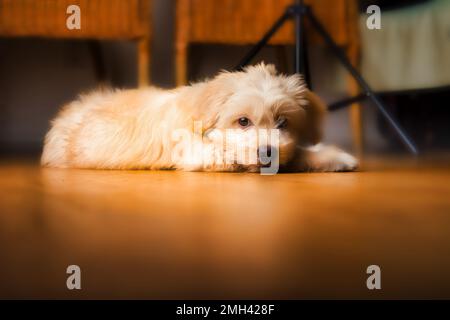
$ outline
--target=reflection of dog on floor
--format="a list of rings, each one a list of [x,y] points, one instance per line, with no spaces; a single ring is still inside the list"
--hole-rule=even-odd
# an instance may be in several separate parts
[[[244,133],[254,130],[276,129],[278,139],[276,149],[267,142],[257,142],[255,150],[262,149],[276,151],[280,168],[284,171],[343,171],[354,170],[357,166],[357,159],[335,147],[319,145],[325,108],[318,97],[307,89],[299,75],[278,75],[273,65],[260,64],[246,68],[243,72],[222,72],[213,79],[171,90],[152,88],[118,91],[98,91],[85,95],[64,107],[53,122],[51,128],[46,137],[41,161],[43,166],[69,168],[130,169],[166,169],[220,171],[258,171],[265,165],[258,161],[249,164],[214,160],[195,164],[187,159],[188,149],[173,137],[173,131],[181,129],[193,131],[193,122],[201,122],[201,133],[203,144],[208,145],[215,142],[211,132],[235,129]],[[215,145],[225,148],[223,142]],[[179,156],[173,157],[175,148]]]

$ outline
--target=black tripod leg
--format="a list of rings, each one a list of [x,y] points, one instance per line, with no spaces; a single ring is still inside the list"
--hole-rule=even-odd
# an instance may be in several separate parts
[[[303,21],[303,14],[298,10],[294,14],[295,30],[295,57],[294,55],[295,61],[295,72],[299,74],[304,74],[304,67],[305,69],[304,61],[305,63],[304,56],[304,48],[305,40],[304,42]]]
[[[383,116],[385,118],[401,139],[410,152],[415,155],[419,154],[417,148],[411,138],[406,133],[402,127],[397,122],[386,108],[385,104],[381,100],[373,91],[358,71],[354,68],[344,52],[342,50],[334,41],[308,7],[306,11],[306,15],[314,27],[344,66],[358,83],[368,97],[375,105],[379,110]]]
[[[286,20],[290,18],[292,13],[291,14],[290,10],[286,10],[282,16],[275,22],[269,30],[263,37],[247,54],[235,68],[235,70],[242,70],[254,57],[267,43],[270,39],[275,33],[284,23]]]
[[[331,104],[328,106],[328,110],[331,111],[339,110],[340,109],[348,106],[352,104],[363,100],[367,98],[368,97],[367,94],[363,93],[364,94],[359,94],[359,95],[344,99]]]
[[[295,29],[295,53],[294,57],[295,65],[295,73],[303,75],[303,76],[308,87],[311,89],[311,83],[310,78],[308,58],[307,45],[306,33],[304,31],[304,14],[302,9],[303,7],[302,1],[297,1],[297,6],[291,8],[294,17]]]

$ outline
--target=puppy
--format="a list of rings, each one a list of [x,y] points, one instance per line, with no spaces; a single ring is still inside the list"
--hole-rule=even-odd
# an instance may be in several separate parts
[[[166,90],[150,87],[145,89],[97,91],[80,97],[64,107],[53,121],[45,139],[41,162],[42,166],[64,168],[124,169],[171,169],[195,171],[237,171],[258,172],[276,162],[278,170],[290,172],[309,171],[349,171],[357,168],[357,159],[335,147],[321,145],[322,123],[326,108],[319,98],[308,89],[299,75],[278,75],[274,66],[263,64],[248,67],[239,72],[222,72],[213,79],[170,90]],[[244,149],[251,161],[244,162],[229,150]],[[266,137],[273,133],[274,139],[269,141],[257,133],[266,130]],[[223,137],[233,137],[234,145],[226,141]],[[262,153],[267,157],[262,162]],[[235,134],[223,134],[229,131]]]

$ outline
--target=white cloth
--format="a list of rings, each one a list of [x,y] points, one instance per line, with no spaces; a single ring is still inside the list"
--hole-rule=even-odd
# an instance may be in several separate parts
[[[381,30],[369,30],[366,26],[367,14],[361,14],[360,23],[362,59],[362,73],[372,87],[378,91],[386,91],[430,88],[450,85],[450,0],[435,0],[427,3],[396,10],[381,12]]]

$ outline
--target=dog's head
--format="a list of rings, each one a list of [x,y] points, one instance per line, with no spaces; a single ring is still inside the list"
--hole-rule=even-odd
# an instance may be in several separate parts
[[[276,151],[279,156],[278,161],[281,166],[286,165],[292,160],[295,154],[296,146],[317,143],[321,137],[321,124],[324,111],[323,103],[309,91],[299,74],[289,76],[278,74],[274,66],[261,63],[257,65],[248,67],[242,71],[234,72],[222,72],[213,79],[202,84],[203,88],[196,103],[197,110],[200,112],[197,117],[206,125],[205,134],[209,139],[214,140],[215,135],[211,133],[219,131],[223,133],[234,128],[234,136],[239,145],[244,145],[249,153],[255,152],[260,156],[264,151],[266,155],[271,156],[271,152]],[[238,168],[249,171],[257,171],[262,164],[259,160],[256,164],[250,163],[240,164]],[[257,143],[243,144],[244,140],[248,142],[253,139]],[[267,136],[261,135],[261,131],[267,132]],[[271,139],[276,136],[277,142]]]

